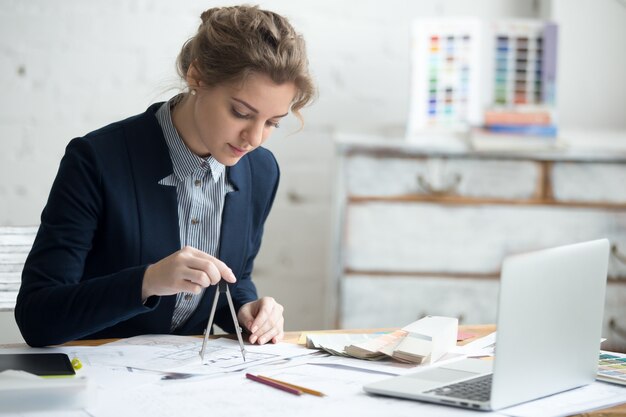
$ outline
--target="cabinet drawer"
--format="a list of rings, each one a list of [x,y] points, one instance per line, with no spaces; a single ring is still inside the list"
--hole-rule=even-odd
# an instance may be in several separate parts
[[[497,274],[504,257],[511,254],[605,237],[622,248],[626,248],[626,213],[595,208],[581,208],[554,206],[464,205],[445,205],[421,202],[406,203],[392,202],[364,202],[348,206],[344,234],[344,268],[357,271],[380,271],[437,274]],[[612,259],[609,266],[609,274],[614,277],[626,277],[626,264],[616,259]]]
[[[345,166],[345,175],[348,196],[379,196],[434,195],[451,195],[481,198],[518,199],[530,199],[537,196],[541,175],[540,165],[532,161],[499,160],[467,158],[377,158],[370,156],[353,156],[346,159]]]
[[[354,275],[342,278],[341,299],[341,328],[358,328],[401,327],[426,315],[439,315],[459,318],[461,324],[495,323],[499,281],[494,279],[449,279],[417,277],[383,277]]]
[[[552,171],[552,177],[553,195],[556,201],[571,202],[616,203],[626,204],[626,168],[625,164],[589,163],[561,162],[553,164]]]

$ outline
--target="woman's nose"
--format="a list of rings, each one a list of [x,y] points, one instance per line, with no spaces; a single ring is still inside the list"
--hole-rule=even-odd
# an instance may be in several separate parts
[[[251,146],[255,148],[261,145],[263,139],[264,125],[260,123],[254,123],[245,130],[244,129],[243,139]]]

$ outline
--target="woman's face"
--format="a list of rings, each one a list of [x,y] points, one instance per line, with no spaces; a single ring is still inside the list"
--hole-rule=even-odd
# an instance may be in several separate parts
[[[198,86],[195,96],[189,96],[191,112],[191,117],[187,119],[188,125],[185,133],[181,132],[188,147],[195,153],[204,157],[211,155],[218,161],[227,166],[235,165],[242,156],[263,144],[278,125],[282,118],[286,116],[296,93],[295,83],[275,84],[267,75],[252,73],[243,83],[218,85],[213,87]]]

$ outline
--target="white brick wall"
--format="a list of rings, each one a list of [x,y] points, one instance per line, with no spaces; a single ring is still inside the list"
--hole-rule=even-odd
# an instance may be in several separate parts
[[[180,85],[175,75],[174,62],[181,45],[196,29],[201,11],[207,7],[238,3],[233,1],[102,0],[0,0],[0,225],[36,224],[67,141],[105,124],[142,111],[152,102],[170,97],[175,91],[166,89]],[[331,324],[324,320],[325,291],[330,265],[332,162],[333,149],[329,134],[336,130],[363,130],[404,125],[408,106],[409,45],[408,34],[411,19],[420,16],[465,15],[534,17],[535,2],[510,0],[422,0],[418,1],[400,0],[275,0],[261,2],[261,6],[285,14],[307,38],[312,69],[319,85],[320,97],[317,103],[305,112],[306,126],[301,133],[290,135],[297,127],[295,120],[289,120],[267,145],[276,153],[282,168],[282,183],[274,211],[268,223],[263,248],[257,262],[256,281],[261,293],[273,295],[286,305],[287,329],[318,328]],[[593,0],[578,0],[592,5]]]

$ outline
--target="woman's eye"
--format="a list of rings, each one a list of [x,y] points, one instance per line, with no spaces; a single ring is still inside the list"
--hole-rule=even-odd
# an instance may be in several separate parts
[[[250,117],[249,115],[242,113],[238,111],[234,108],[231,108],[231,111],[234,116],[241,119],[249,119]]]
[[[231,113],[237,118],[241,119],[248,120],[252,119],[254,116],[252,115],[243,113],[237,110],[236,108],[232,107],[231,109]],[[279,128],[280,127],[279,122],[275,121],[268,120],[265,122],[266,126],[267,126],[275,128]]]

